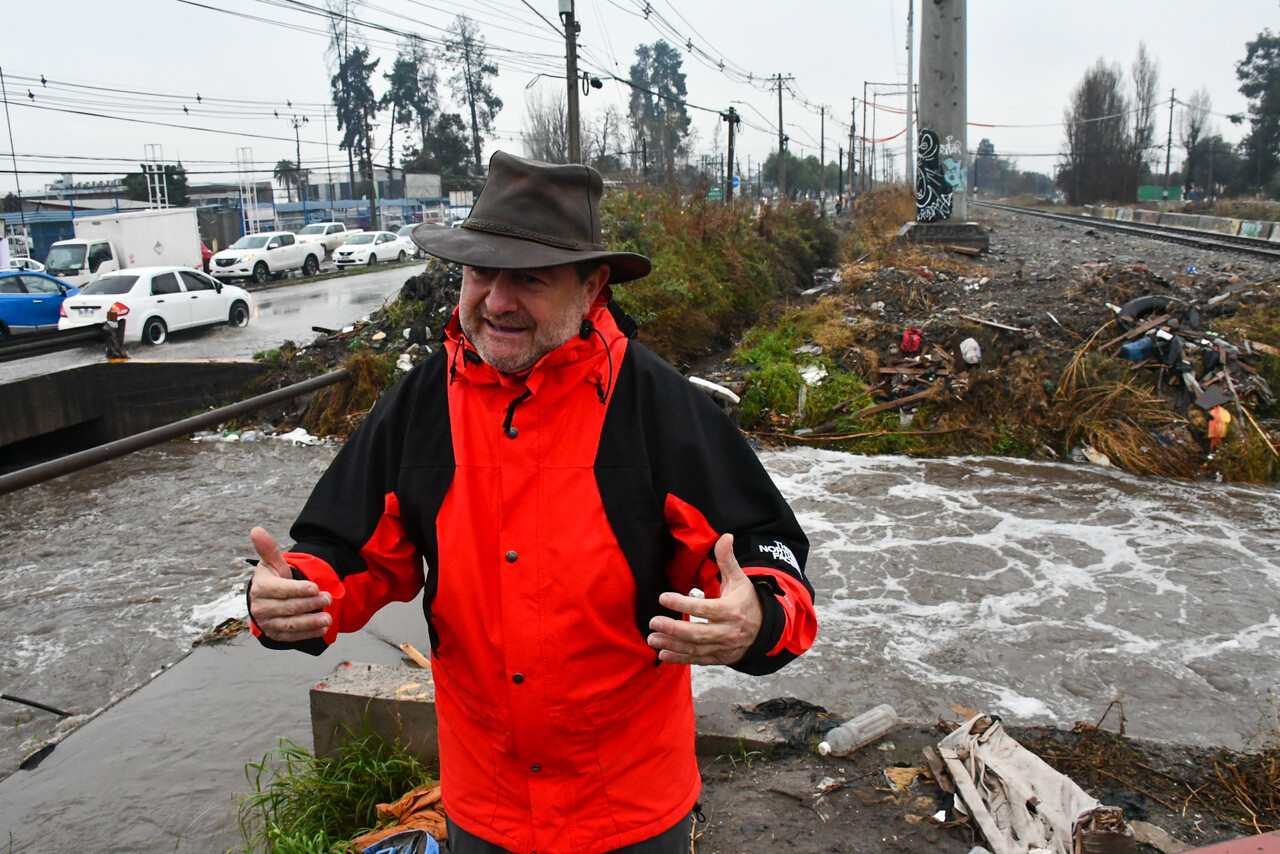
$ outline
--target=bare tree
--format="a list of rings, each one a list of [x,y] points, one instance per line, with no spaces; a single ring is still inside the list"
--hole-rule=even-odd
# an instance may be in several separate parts
[[[493,121],[503,105],[502,101],[493,91],[490,79],[498,75],[498,66],[487,58],[487,44],[474,21],[464,15],[458,15],[449,28],[450,36],[444,41],[443,58],[456,69],[448,81],[455,98],[468,106],[470,112],[473,152],[476,174],[481,173],[481,135],[488,136],[492,131]]]
[[[1143,167],[1153,155],[1155,147],[1155,119],[1154,115],[1159,78],[1159,63],[1149,55],[1144,42],[1140,42],[1137,54],[1131,69],[1131,76],[1133,87],[1133,101],[1132,162],[1136,174],[1140,175]]]
[[[1209,118],[1211,110],[1211,99],[1207,89],[1202,87],[1190,96],[1189,100],[1184,104],[1179,117],[1179,139],[1186,153],[1186,161],[1184,175],[1184,189],[1188,194],[1193,188],[1193,174],[1203,153],[1200,149],[1200,141],[1209,135]]]
[[[619,108],[611,104],[589,121],[586,128],[587,140],[586,148],[588,162],[603,173],[617,172],[622,169],[621,152],[622,154],[624,120]]]
[[[1100,59],[1088,71],[1072,95],[1071,102],[1063,114],[1068,147],[1065,163],[1059,164],[1056,180],[1067,196],[1069,204],[1077,205],[1104,199],[1131,199],[1136,192],[1136,175],[1133,170],[1132,137],[1129,126],[1130,103],[1123,90],[1123,75],[1119,66]]]
[[[530,90],[526,95],[527,126],[522,133],[526,154],[532,158],[554,163],[567,163],[569,159],[569,147],[566,98],[548,94],[541,88]]]

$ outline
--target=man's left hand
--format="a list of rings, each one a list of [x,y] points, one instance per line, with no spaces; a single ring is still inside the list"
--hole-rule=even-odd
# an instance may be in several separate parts
[[[691,622],[656,615],[650,622],[649,645],[658,650],[660,660],[671,663],[697,665],[732,665],[741,660],[753,643],[760,629],[763,616],[755,586],[742,570],[733,553],[733,535],[725,534],[717,541],[714,552],[720,571],[721,585],[719,598],[701,599],[666,591],[659,598],[660,604],[669,609],[706,620],[706,622]]]

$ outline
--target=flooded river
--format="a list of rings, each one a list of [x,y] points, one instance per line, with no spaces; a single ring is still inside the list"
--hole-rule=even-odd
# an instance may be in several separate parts
[[[755,680],[720,669],[698,669],[694,686],[702,699],[746,702],[789,694],[847,716],[886,701],[908,719],[931,720],[954,704],[1000,714],[1015,724],[1058,724],[1097,719],[1112,699],[1122,700],[1129,734],[1202,744],[1244,745],[1261,730],[1277,735],[1270,693],[1277,685],[1280,648],[1280,492],[1273,488],[1155,480],[1089,467],[995,459],[919,460],[895,457],[861,457],[803,449],[764,453],[763,459],[794,506],[813,543],[808,571],[819,596],[820,635],[812,652],[774,676]],[[5,582],[0,592],[0,691],[78,712],[90,712],[127,693],[185,654],[193,640],[226,617],[242,615],[249,527],[261,523],[281,538],[335,448],[263,443],[173,443],[0,498],[0,542]],[[56,718],[6,702],[0,729],[0,777],[13,772],[21,756],[53,732]],[[232,726],[242,708],[209,708],[211,726]]]

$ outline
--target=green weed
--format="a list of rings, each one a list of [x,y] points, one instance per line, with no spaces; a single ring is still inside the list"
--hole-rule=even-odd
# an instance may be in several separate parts
[[[376,804],[393,802],[410,790],[433,779],[435,774],[421,761],[372,733],[346,743],[335,755],[320,759],[286,738],[260,762],[246,766],[246,776],[252,789],[239,806],[239,822],[245,841],[244,851],[266,850],[276,854],[345,854],[351,850],[346,841],[377,827]]]
[[[767,758],[763,751],[754,749],[748,750],[744,739],[738,739],[736,745],[727,752],[716,757],[718,761],[724,761],[729,763],[732,769],[736,770],[741,767],[750,769],[754,763]]]

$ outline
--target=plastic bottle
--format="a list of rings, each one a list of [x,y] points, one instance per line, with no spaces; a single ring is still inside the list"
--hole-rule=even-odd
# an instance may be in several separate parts
[[[881,704],[844,723],[828,732],[824,740],[818,745],[820,755],[846,755],[884,736],[898,724],[899,719],[894,709],[889,704]]]

